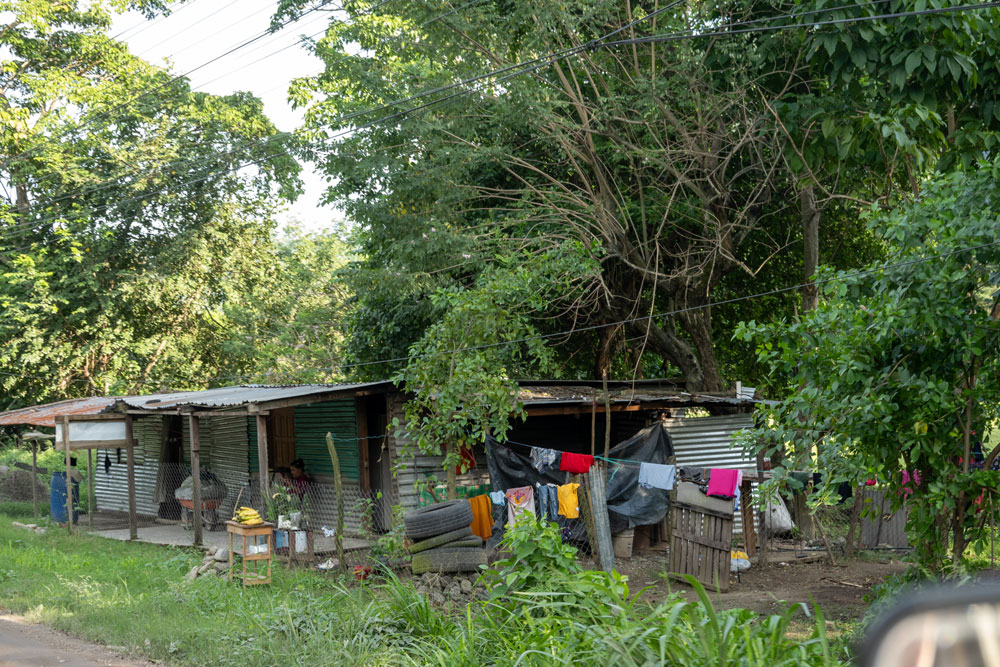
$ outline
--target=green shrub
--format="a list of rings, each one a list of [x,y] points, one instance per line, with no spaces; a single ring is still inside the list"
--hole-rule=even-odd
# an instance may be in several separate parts
[[[508,528],[500,546],[507,556],[485,569],[480,579],[490,590],[495,598],[514,592],[536,588],[555,576],[579,573],[581,569],[576,560],[577,549],[562,542],[561,534],[557,524],[537,520],[533,515],[524,515]]]

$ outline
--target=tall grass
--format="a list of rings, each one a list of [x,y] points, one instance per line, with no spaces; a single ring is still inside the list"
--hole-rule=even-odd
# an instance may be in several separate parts
[[[647,604],[620,578],[593,571],[551,578],[543,584],[501,598],[443,609],[434,607],[408,583],[388,573],[381,584],[359,587],[328,576],[276,566],[272,585],[244,589],[220,579],[183,580],[185,572],[200,561],[200,553],[191,549],[122,543],[89,536],[68,536],[56,530],[42,536],[10,526],[9,518],[0,516],[0,605],[82,637],[121,647],[132,655],[183,665],[515,665],[604,664],[627,665],[674,664],[707,665],[835,665],[838,658],[825,636],[823,617],[815,610],[813,635],[803,641],[791,638],[788,631],[796,607],[776,616],[760,617],[746,610],[717,611],[702,588],[695,603],[674,595],[657,605]]]

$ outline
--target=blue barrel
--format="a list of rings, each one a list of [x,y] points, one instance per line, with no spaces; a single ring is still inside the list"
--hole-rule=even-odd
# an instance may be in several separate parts
[[[50,489],[50,515],[53,521],[61,524],[65,524],[67,520],[67,512],[66,479],[65,472],[54,472],[51,480]],[[75,479],[72,483],[73,491],[73,522],[75,525],[78,521],[78,513],[77,509],[79,502],[79,484]]]

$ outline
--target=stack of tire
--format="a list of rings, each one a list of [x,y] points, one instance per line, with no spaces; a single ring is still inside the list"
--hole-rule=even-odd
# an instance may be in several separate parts
[[[404,515],[404,523],[407,535],[413,541],[410,547],[412,572],[416,575],[428,572],[445,573],[478,571],[480,566],[487,563],[486,552],[481,538],[472,534],[473,513],[469,501],[460,499],[431,505],[411,510]]]

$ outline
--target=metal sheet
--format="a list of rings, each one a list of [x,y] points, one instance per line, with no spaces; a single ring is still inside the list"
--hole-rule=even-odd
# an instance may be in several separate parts
[[[136,419],[133,428],[135,440],[135,477],[137,514],[154,517],[158,514],[159,503],[154,501],[154,493],[156,488],[162,424],[160,417],[145,419]],[[128,490],[126,452],[122,450],[121,463],[118,463],[117,449],[98,450],[95,462],[95,497],[99,511],[128,512]],[[105,471],[105,460],[110,461],[110,469]]]
[[[327,433],[333,434],[342,476],[345,481],[359,483],[360,471],[360,462],[356,412],[354,398],[335,401],[297,406],[294,413],[295,427],[295,456],[304,460],[307,471],[319,474],[333,474],[332,466],[326,442]]]
[[[168,393],[123,397],[119,400],[130,408],[150,410],[173,410],[181,406],[226,407],[234,407],[307,397],[337,392],[348,392],[364,390],[391,390],[394,385],[390,382],[373,382],[354,384],[306,385],[280,386],[252,385],[225,387],[200,391]]]
[[[72,399],[41,405],[7,411],[0,414],[0,425],[14,425],[55,426],[55,419],[62,416],[98,414],[115,403],[118,397],[90,397],[88,398]]]
[[[740,448],[732,446],[736,431],[753,427],[753,414],[738,414],[734,415],[703,417],[684,417],[668,419],[664,423],[671,437],[675,450],[676,462],[678,466],[690,466],[710,468],[724,468],[751,467],[755,465],[754,459]],[[742,534],[742,516],[737,512],[734,521],[733,534]]]

